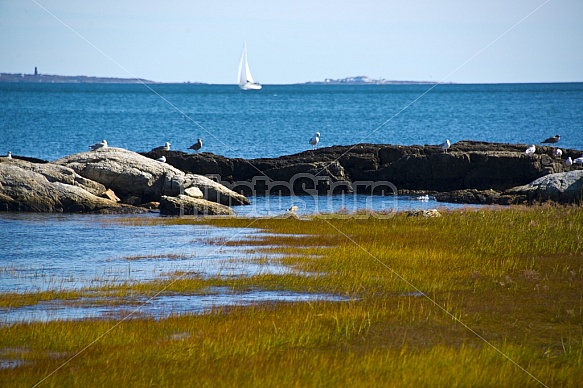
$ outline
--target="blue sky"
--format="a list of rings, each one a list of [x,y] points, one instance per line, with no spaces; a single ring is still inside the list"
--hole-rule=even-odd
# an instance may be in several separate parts
[[[92,2],[73,0],[0,0],[0,73],[32,73],[36,65],[43,74],[137,77],[163,82],[197,82],[231,84],[236,83],[236,73],[243,42],[247,42],[250,65],[255,79],[264,84],[285,84],[362,75],[393,80],[417,80],[476,83],[521,82],[560,82],[583,81],[583,0],[501,0],[479,1],[455,0],[358,0],[309,0],[279,1],[273,0],[223,1],[174,0],[152,1],[101,0]]]

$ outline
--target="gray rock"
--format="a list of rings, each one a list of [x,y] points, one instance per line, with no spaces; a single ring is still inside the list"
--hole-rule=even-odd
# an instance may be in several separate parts
[[[197,188],[202,192],[203,198],[209,201],[219,203],[226,206],[247,205],[251,202],[244,196],[231,190],[225,186],[206,177],[200,175],[190,174],[185,174],[187,184],[186,182],[188,188],[195,187]]]
[[[546,201],[550,200],[565,203],[582,202],[583,198],[583,170],[577,170],[562,173],[550,174],[535,180],[527,185],[519,186],[506,191],[507,193],[517,195],[525,195],[531,201]]]
[[[75,172],[73,169],[63,166],[50,163],[34,163],[23,160],[18,160],[14,159],[14,163],[21,169],[34,172],[44,176],[49,182],[59,182],[61,183],[79,187],[97,196],[101,196],[105,194],[107,189],[104,185],[83,177]]]
[[[2,161],[0,165],[0,210],[5,211],[58,212],[82,212],[117,213],[140,212],[141,209],[121,205],[111,200],[99,197],[91,193],[80,185],[76,185],[75,174],[58,166],[57,167],[46,164],[31,167],[29,162],[21,161],[14,161],[6,162]],[[97,187],[83,180],[84,185],[91,187]],[[55,171],[64,171],[63,177],[59,176]],[[71,183],[63,183],[67,181]]]
[[[184,173],[173,167],[142,156],[133,152],[119,148],[108,147],[103,149],[75,154],[65,157],[54,162],[56,164],[67,166],[82,176],[112,189],[121,198],[134,196],[140,198],[141,203],[155,200],[165,194],[179,194],[180,186],[184,180]]]
[[[190,187],[184,190],[184,192],[185,195],[195,198],[203,198],[204,196],[202,191],[197,187]]]
[[[198,187],[202,192],[205,199],[228,205],[250,204],[247,198],[210,179],[194,174],[186,174],[182,171],[166,163],[162,163],[134,152],[119,148],[109,148],[71,155],[56,161],[57,164],[69,167],[83,177],[100,183],[106,187],[113,189],[118,196],[126,203],[144,203],[154,201],[159,201],[162,196],[176,197],[191,187]]]
[[[230,207],[213,202],[200,198],[196,198],[186,195],[178,195],[177,197],[163,196],[161,197],[159,209],[162,215],[233,215],[234,211]]]

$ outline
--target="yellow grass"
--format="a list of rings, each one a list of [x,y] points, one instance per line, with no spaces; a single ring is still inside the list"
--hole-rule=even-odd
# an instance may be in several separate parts
[[[446,212],[442,218],[423,219],[400,214],[387,218],[308,219],[197,219],[123,220],[135,223],[205,223],[220,226],[260,228],[274,234],[253,242],[259,252],[285,254],[281,261],[295,270],[285,275],[264,274],[252,277],[200,279],[194,274],[182,274],[170,281],[80,291],[78,296],[69,294],[71,301],[89,292],[106,295],[118,302],[128,296],[152,295],[158,292],[188,294],[205,293],[213,286],[227,286],[238,292],[250,289],[285,290],[346,296],[347,302],[329,301],[263,304],[250,307],[223,307],[204,315],[183,315],[160,320],[149,319],[66,321],[12,325],[0,328],[0,362],[14,366],[0,369],[0,382],[11,386],[101,386],[303,386],[578,386],[583,379],[583,208],[542,206]],[[35,295],[26,295],[20,305],[35,304]],[[42,299],[65,299],[64,293],[38,297]],[[243,244],[234,240],[220,244]],[[16,297],[4,295],[0,300],[4,300]]]

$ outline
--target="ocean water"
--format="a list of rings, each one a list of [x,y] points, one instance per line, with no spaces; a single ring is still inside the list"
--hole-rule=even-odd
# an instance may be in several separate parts
[[[110,145],[140,152],[171,142],[172,149],[184,151],[200,137],[204,139],[203,151],[241,158],[275,157],[309,150],[308,140],[316,130],[322,134],[320,146],[347,145],[358,143],[419,144],[441,144],[447,137],[453,143],[464,140],[535,144],[555,134],[561,134],[560,147],[583,150],[583,83],[564,84],[472,85],[372,85],[368,86],[308,85],[265,85],[261,91],[243,93],[237,86],[180,84],[169,85],[41,84],[6,84],[0,84],[0,156],[11,150],[13,154],[49,160],[88,150],[88,145],[106,139]],[[0,292],[25,292],[48,289],[67,289],[127,281],[140,281],[163,277],[177,271],[191,271],[210,276],[218,272],[233,275],[285,270],[278,266],[256,267],[247,253],[209,245],[208,240],[234,236],[253,237],[257,230],[223,230],[190,226],[162,227],[129,226],[117,223],[112,216],[0,213]],[[427,197],[359,197],[251,197],[252,205],[235,209],[238,214],[248,216],[278,216],[294,204],[301,214],[368,209],[376,211],[423,209],[444,206]],[[306,296],[255,292],[251,295],[227,295],[219,289],[212,297],[205,296],[151,303],[144,313],[153,315],[152,308],[167,306],[164,314],[183,311],[200,311],[212,303],[227,304],[250,300],[302,300]],[[109,316],[116,313],[99,309],[69,308],[58,303],[15,311],[3,311],[5,322]],[[445,204],[449,209],[458,205]]]
[[[546,84],[432,85],[265,85],[261,91],[242,91],[234,85],[165,84],[155,85],[85,84],[46,84],[2,83],[0,87],[0,156],[10,150],[13,154],[52,160],[74,153],[88,150],[88,145],[106,139],[110,145],[140,152],[147,151],[168,141],[172,149],[186,151],[200,136],[203,140],[203,151],[234,157],[250,158],[273,157],[300,152],[310,148],[308,141],[315,131],[321,132],[320,146],[347,145],[358,143],[406,144],[441,144],[447,137],[453,143],[462,140],[473,140],[529,144],[537,144],[548,137],[561,134],[558,146],[583,150],[583,83]]]

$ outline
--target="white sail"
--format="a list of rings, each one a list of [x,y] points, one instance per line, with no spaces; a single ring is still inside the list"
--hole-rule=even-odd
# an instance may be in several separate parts
[[[262,86],[254,81],[250,70],[248,62],[247,57],[246,43],[245,42],[239,65],[238,76],[239,87],[244,90],[258,90],[262,88]]]

